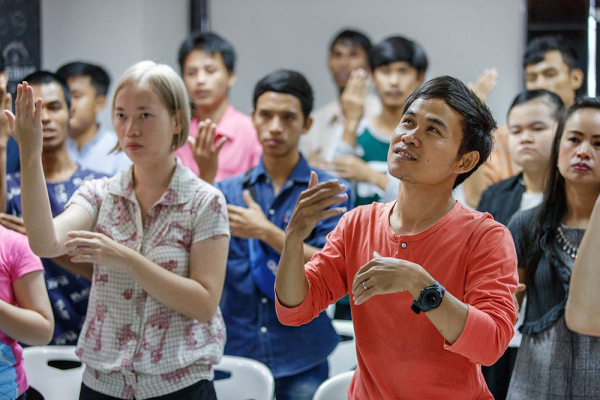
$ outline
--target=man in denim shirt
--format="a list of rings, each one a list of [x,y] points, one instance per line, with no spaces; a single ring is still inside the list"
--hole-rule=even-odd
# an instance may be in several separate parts
[[[258,82],[254,90],[252,120],[263,148],[263,155],[258,165],[244,174],[216,183],[227,199],[232,239],[231,239],[222,307],[228,338],[224,354],[253,358],[267,364],[275,378],[276,399],[310,400],[318,386],[328,377],[327,357],[340,341],[328,317],[323,313],[309,324],[298,327],[283,326],[277,319],[274,303],[274,285],[277,266],[284,242],[284,231],[301,192],[307,189],[311,176],[311,169],[298,150],[299,137],[310,129],[312,121],[309,116],[313,105],[313,96],[311,87],[302,75],[294,71],[279,70],[268,75]],[[303,245],[306,262],[326,244],[326,236],[337,225],[342,212],[351,206],[350,193],[347,189],[339,194],[343,200],[332,213],[337,215],[319,222]],[[334,178],[325,172],[314,170],[320,182]]]

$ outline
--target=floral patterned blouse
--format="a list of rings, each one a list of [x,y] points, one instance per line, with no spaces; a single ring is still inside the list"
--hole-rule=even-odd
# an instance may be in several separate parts
[[[189,318],[169,308],[152,297],[126,272],[114,266],[95,264],[88,309],[77,347],[77,354],[85,364],[84,384],[94,390],[110,396],[126,399],[144,399],[174,392],[202,380],[214,378],[212,366],[220,361],[226,337],[225,326],[219,309],[208,323],[203,323]],[[177,159],[176,168],[167,190],[149,211],[143,223],[132,180],[133,167],[112,177],[90,181],[76,191],[69,203],[83,206],[95,219],[95,230],[136,251],[160,266],[180,276],[189,276],[190,247],[192,243],[223,235],[230,236],[225,199],[221,192],[198,178]]]

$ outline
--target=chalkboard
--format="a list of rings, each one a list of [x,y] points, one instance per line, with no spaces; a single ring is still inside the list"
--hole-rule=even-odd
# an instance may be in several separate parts
[[[33,72],[40,69],[41,65],[40,24],[40,0],[0,0],[0,48],[5,64],[5,70],[9,80],[7,89],[14,94],[16,90],[16,86],[24,77]]]

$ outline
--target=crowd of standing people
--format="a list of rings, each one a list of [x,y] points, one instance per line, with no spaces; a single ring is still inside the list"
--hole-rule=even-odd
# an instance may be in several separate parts
[[[224,354],[262,361],[273,373],[277,400],[309,400],[329,375],[328,357],[341,340],[324,310],[336,303],[335,318],[353,320],[358,364],[348,394],[350,399],[428,398],[477,399],[595,399],[600,391],[600,305],[597,261],[600,254],[600,99],[579,96],[585,78],[573,49],[559,36],[540,37],[530,42],[523,57],[524,87],[509,107],[506,126],[498,126],[485,102],[499,80],[496,70],[486,70],[472,85],[446,75],[427,80],[428,52],[418,42],[396,34],[373,45],[365,33],[347,28],[334,37],[329,46],[328,66],[340,96],[315,111],[313,89],[301,71],[270,70],[255,85],[250,116],[236,110],[227,97],[236,80],[236,53],[230,42],[215,33],[193,33],[179,46],[179,72],[150,60],[134,64],[119,78],[112,99],[107,99],[111,79],[103,67],[80,61],[69,62],[55,71],[36,71],[25,78],[14,95],[6,92],[6,76],[0,54],[0,344],[3,353],[0,392],[7,399],[26,399],[27,385],[20,345],[72,345],[85,367],[80,399],[215,399],[214,368]],[[98,114],[109,104],[114,131],[98,122]]]

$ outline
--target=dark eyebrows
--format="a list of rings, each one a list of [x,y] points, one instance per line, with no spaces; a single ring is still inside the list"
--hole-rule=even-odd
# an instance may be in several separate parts
[[[447,125],[441,120],[437,118],[427,118],[427,121],[431,123],[435,124],[441,127],[446,130],[448,129]]]
[[[584,136],[585,135],[581,132],[576,130],[572,130],[567,132],[570,133],[575,134],[580,136]],[[600,137],[600,134],[595,134],[591,136],[593,137],[591,138],[596,138]]]
[[[445,130],[449,130],[446,124],[441,120],[437,118],[433,118],[429,117],[425,119],[427,120],[427,122],[437,125]],[[403,117],[407,115],[409,115],[416,118],[417,117],[415,112],[410,110],[408,110],[404,113]]]
[[[63,106],[63,102],[59,100],[53,100],[45,104],[46,107],[52,107]]]

